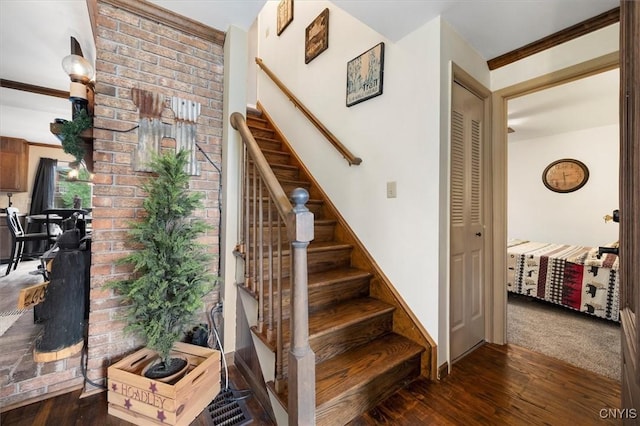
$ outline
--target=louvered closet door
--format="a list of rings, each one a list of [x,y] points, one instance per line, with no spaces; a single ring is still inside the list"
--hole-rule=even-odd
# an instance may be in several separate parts
[[[455,82],[453,90],[452,121],[451,126],[451,185],[450,204],[451,214],[450,311],[450,327],[451,359],[455,360],[468,352],[485,339],[485,325],[483,268],[484,262],[483,243],[484,239],[483,230],[482,185],[483,173],[482,169],[483,101],[465,88]]]

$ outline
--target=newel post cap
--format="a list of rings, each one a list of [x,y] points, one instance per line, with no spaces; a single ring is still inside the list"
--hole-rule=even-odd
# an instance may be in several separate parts
[[[297,188],[292,191],[291,199],[294,204],[292,212],[295,217],[295,235],[292,241],[303,242],[311,242],[314,238],[314,216],[305,205],[309,199],[309,194],[307,190],[303,188]]]

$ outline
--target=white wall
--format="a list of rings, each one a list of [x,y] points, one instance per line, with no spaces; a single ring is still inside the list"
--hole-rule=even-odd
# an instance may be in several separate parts
[[[220,247],[221,265],[220,275],[222,279],[221,299],[223,303],[224,330],[223,335],[224,353],[235,352],[236,340],[236,329],[237,283],[243,281],[237,275],[242,268],[237,258],[233,254],[234,246],[242,239],[239,234],[240,187],[242,168],[242,142],[238,132],[233,129],[230,123],[230,115],[235,112],[245,113],[247,102],[247,62],[249,46],[246,32],[236,26],[232,26],[227,29],[224,47],[224,77],[222,175],[221,243]]]
[[[618,208],[619,125],[613,125],[560,134],[549,137],[512,142],[508,146],[508,237],[538,241],[589,246],[598,246],[617,241],[619,228],[616,223],[604,223],[603,216]],[[571,193],[557,193],[549,190],[542,184],[542,172],[548,164],[560,158],[576,158],[589,167],[589,180],[583,188]]]
[[[448,296],[449,240],[448,203],[450,95],[451,63],[455,62],[482,84],[496,90],[617,50],[617,29],[605,29],[489,73],[485,61],[445,22],[436,18],[394,44],[328,1],[296,2],[293,21],[280,36],[276,35],[276,2],[267,2],[258,19],[258,55],[290,89],[363,163],[350,167],[340,155],[316,130],[262,72],[258,71],[258,99],[272,116],[296,151],[429,333],[438,344],[438,365],[448,358]],[[346,62],[380,42],[385,42],[384,89],[382,95],[349,108],[345,107]],[[329,10],[329,48],[308,64],[304,64],[304,36],[306,26],[328,6]],[[397,182],[397,198],[386,199],[386,184],[389,180]]]

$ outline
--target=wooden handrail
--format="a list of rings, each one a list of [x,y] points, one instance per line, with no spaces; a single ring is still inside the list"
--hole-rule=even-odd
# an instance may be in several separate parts
[[[243,215],[245,287],[256,295],[258,300],[257,333],[265,333],[270,338],[276,337],[276,368],[274,382],[280,393],[288,386],[288,420],[291,425],[315,425],[315,355],[309,344],[308,279],[307,251],[309,244],[314,238],[314,216],[305,205],[309,199],[308,190],[296,187],[289,198],[272,170],[247,125],[243,115],[235,111],[230,118],[231,124],[240,134],[246,150],[244,157],[244,204]],[[285,227],[289,248],[287,255],[289,259],[288,274],[291,282],[289,307],[291,328],[288,361],[288,375],[284,377],[284,359],[283,324],[285,320],[282,294],[283,262],[284,252],[280,223]],[[272,220],[272,202],[277,212],[277,223]],[[263,187],[270,194],[266,200],[263,196]],[[274,223],[277,242],[273,239]]]
[[[291,212],[293,208],[290,201],[261,151],[258,145],[250,131],[242,114],[238,112],[233,112],[230,119],[232,125],[240,134],[259,173],[263,177],[266,186],[273,200],[280,215],[285,221],[285,226],[290,233],[294,225],[291,221]]]
[[[256,57],[255,60],[258,65],[271,79],[292,102],[311,122],[344,157],[350,165],[359,165],[362,161],[362,159],[353,155],[308,109],[284,84],[264,63],[261,58]]]

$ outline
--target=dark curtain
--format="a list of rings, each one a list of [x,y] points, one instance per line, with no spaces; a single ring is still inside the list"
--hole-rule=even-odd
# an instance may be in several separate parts
[[[41,214],[44,211],[54,207],[55,179],[57,160],[48,158],[41,158],[37,170],[33,188],[29,215]],[[37,241],[28,243],[25,252],[28,253],[43,253],[46,249],[46,241]],[[26,233],[39,232],[46,232],[45,224],[28,223]]]

